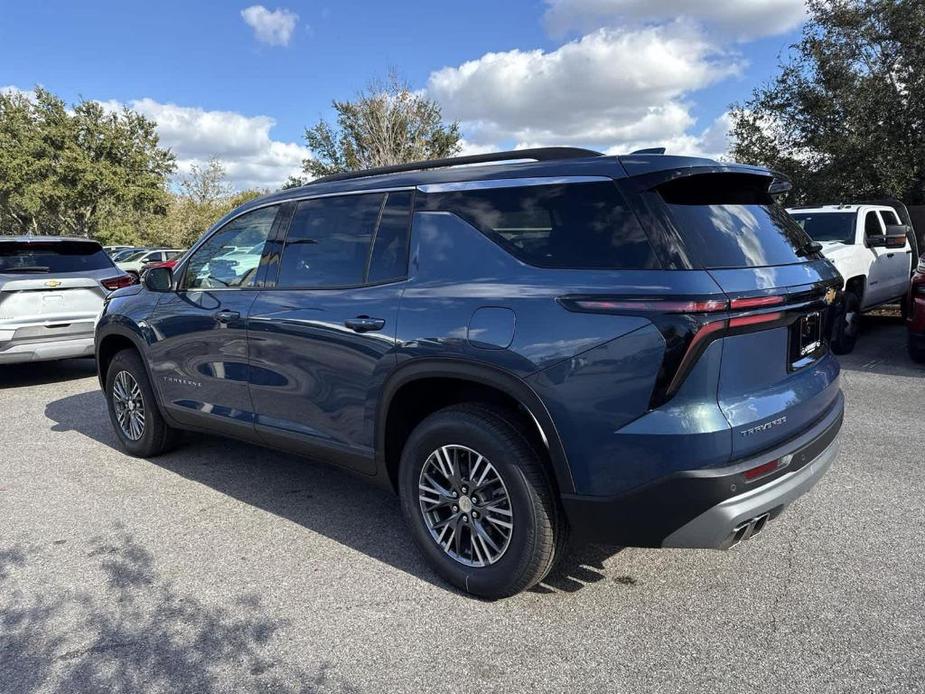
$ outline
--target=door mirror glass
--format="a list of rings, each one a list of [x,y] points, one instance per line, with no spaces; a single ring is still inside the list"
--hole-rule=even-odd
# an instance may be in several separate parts
[[[158,267],[147,270],[144,274],[143,281],[144,285],[149,291],[156,292],[167,292],[171,290],[173,282],[172,272],[170,268],[162,267]]]

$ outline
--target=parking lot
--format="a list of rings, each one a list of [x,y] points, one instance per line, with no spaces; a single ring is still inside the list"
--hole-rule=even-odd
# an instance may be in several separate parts
[[[336,470],[240,443],[195,436],[173,453],[150,461],[130,458],[118,450],[90,360],[3,368],[0,381],[0,691],[275,691],[715,691],[912,692],[925,690],[925,468],[923,464],[925,371],[906,358],[904,328],[897,317],[868,317],[856,352],[842,360],[848,407],[840,458],[824,480],[758,537],[727,553],[578,547],[544,586],[504,602],[484,603],[451,590],[427,568],[405,532],[396,499]]]

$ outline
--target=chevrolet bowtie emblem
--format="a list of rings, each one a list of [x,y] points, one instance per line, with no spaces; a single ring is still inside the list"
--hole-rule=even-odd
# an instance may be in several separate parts
[[[836,296],[836,292],[835,288],[831,287],[826,291],[825,297],[824,295],[824,300],[827,305],[831,305],[834,301]]]
[[[62,283],[61,281],[52,279],[45,282],[45,286],[46,286],[50,288],[55,288],[61,285]]]

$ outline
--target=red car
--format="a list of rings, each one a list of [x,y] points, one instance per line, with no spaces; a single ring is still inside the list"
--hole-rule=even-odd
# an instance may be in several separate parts
[[[908,348],[910,356],[914,361],[925,363],[925,254],[920,259],[915,273],[912,278],[908,299],[909,314],[908,323]]]

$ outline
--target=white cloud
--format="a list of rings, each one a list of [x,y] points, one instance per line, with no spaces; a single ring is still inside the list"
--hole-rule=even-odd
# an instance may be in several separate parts
[[[253,5],[241,11],[241,15],[245,22],[254,30],[257,40],[270,45],[285,46],[289,44],[298,20],[298,15],[290,10],[279,8],[271,11],[262,5]]]
[[[0,93],[10,96],[15,95],[21,95],[31,101],[35,100],[36,95],[34,90],[24,90],[12,85],[8,85],[4,86],[0,86]]]
[[[236,112],[220,111],[207,111],[200,108],[161,103],[145,97],[127,104],[133,109],[156,123],[162,146],[170,147],[176,156],[179,173],[187,172],[193,164],[203,165],[212,157],[219,159],[225,167],[230,182],[236,189],[257,188],[277,188],[291,175],[301,175],[302,161],[309,153],[305,147],[296,143],[273,140],[269,134],[276,122],[268,116],[246,116]],[[101,102],[107,109],[119,109],[122,105],[118,101]]]
[[[698,134],[693,134],[686,132],[679,132],[666,137],[658,137],[627,140],[606,149],[605,154],[625,154],[641,149],[660,147],[665,147],[667,154],[704,157],[712,159],[722,159],[727,156],[730,145],[729,135],[732,123],[730,113],[726,112],[719,116],[705,129]]]
[[[680,17],[698,22],[735,39],[742,40],[781,33],[794,28],[804,21],[806,14],[805,0],[728,0],[724,2],[713,0],[545,0],[548,7],[545,16],[546,26],[552,35],[561,36],[573,31],[583,32],[602,25],[616,25],[637,22],[666,22]]]
[[[739,59],[711,45],[696,28],[681,21],[665,26],[652,26],[632,30],[600,29],[549,52],[539,50],[490,53],[456,67],[447,67],[430,74],[427,92],[439,101],[446,117],[460,121],[471,146],[512,142],[535,145],[568,144],[606,147],[632,142],[668,139],[684,135],[694,123],[686,98],[690,93],[736,73],[742,68]]]

